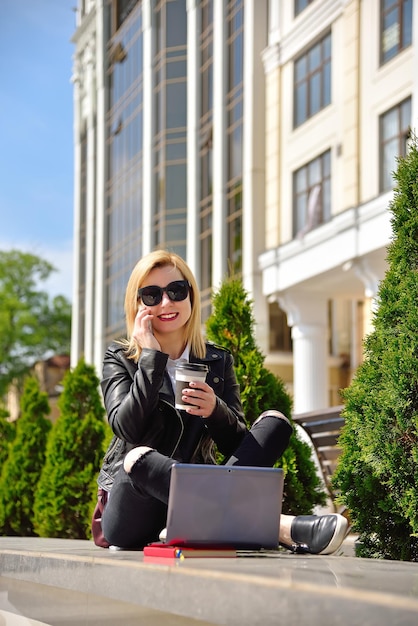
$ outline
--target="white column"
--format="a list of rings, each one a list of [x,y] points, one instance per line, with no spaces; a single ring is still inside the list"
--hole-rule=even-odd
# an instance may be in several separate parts
[[[143,147],[142,170],[142,251],[144,255],[150,252],[152,248],[152,208],[154,205],[154,193],[152,163],[153,165],[153,151],[152,147],[154,120],[152,85],[152,64],[154,48],[152,26],[152,0],[143,0],[142,7],[143,41]]]
[[[226,217],[226,197],[225,193],[227,158],[226,149],[226,109],[225,104],[226,82],[226,33],[225,0],[214,0],[213,65],[213,149],[212,153],[213,165],[213,259],[212,275],[214,288],[218,288],[226,274],[227,270]]]
[[[296,324],[292,328],[294,367],[294,413],[299,413],[329,407],[328,391],[327,352],[326,348],[327,332],[324,326],[309,324]]]
[[[188,0],[187,5],[187,261],[195,276],[200,276],[199,205],[200,160],[199,155],[199,121],[200,103],[199,40],[200,26],[199,11],[196,0]]]
[[[72,79],[74,86],[73,98],[74,108],[73,136],[74,146],[74,179],[73,183],[74,195],[73,237],[73,284],[71,340],[71,368],[76,366],[79,358],[80,330],[79,295],[80,259],[80,177],[81,151],[80,141],[81,125],[81,89],[80,85],[81,79],[81,65],[77,57],[74,63],[74,73]]]
[[[327,300],[325,296],[308,295],[304,293],[288,292],[280,298],[280,304],[283,310],[287,313],[288,323],[292,328],[293,350],[293,413],[301,413],[329,407],[328,339],[327,308]]]
[[[93,363],[93,342],[94,296],[94,266],[95,234],[95,215],[96,151],[95,142],[96,138],[94,113],[95,103],[94,60],[94,41],[86,49],[86,91],[87,113],[87,170],[86,193],[86,268],[85,315],[85,330],[84,357],[87,363]]]
[[[256,322],[256,334],[257,342],[263,352],[267,352],[269,328],[267,303],[262,291],[262,283],[261,272],[258,267],[258,257],[264,250],[265,244],[265,79],[261,53],[267,44],[267,0],[244,0],[244,36],[243,105],[243,284],[254,302],[254,315]]]
[[[105,99],[105,91],[104,58],[106,43],[104,31],[104,0],[98,0],[96,4],[96,89],[97,105],[96,109],[97,131],[96,189],[96,198],[95,267],[94,296],[95,303],[94,324],[93,363],[98,374],[101,372],[103,356],[103,333],[105,316],[104,277],[105,241],[105,160],[107,155],[106,148]]]

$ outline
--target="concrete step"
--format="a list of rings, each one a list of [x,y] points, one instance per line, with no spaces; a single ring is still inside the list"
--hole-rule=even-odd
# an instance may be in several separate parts
[[[418,625],[418,566],[413,563],[355,558],[353,546],[354,537],[349,536],[335,556],[294,555],[285,551],[261,553],[246,553],[236,558],[200,558],[174,562],[164,561],[144,562],[143,553],[132,551],[114,552],[98,548],[88,541],[33,538],[0,538],[0,571],[4,581],[22,581],[76,593],[91,607],[94,599],[100,598],[161,613],[161,624],[171,624],[170,619],[184,618],[184,626],[192,619],[204,624],[220,624],[233,626],[304,625],[315,626]]]

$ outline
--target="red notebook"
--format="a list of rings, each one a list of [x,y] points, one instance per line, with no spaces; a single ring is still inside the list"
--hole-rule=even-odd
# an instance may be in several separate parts
[[[148,556],[155,557],[177,559],[207,557],[217,558],[232,557],[237,557],[236,549],[222,546],[195,547],[183,546],[174,546],[158,542],[154,542],[144,547],[144,557]]]

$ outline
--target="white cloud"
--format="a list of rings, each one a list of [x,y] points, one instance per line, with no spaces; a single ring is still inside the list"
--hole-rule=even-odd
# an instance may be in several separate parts
[[[57,295],[64,295],[68,300],[72,301],[73,276],[73,244],[72,240],[63,241],[52,244],[35,244],[22,241],[20,242],[4,242],[0,240],[0,250],[9,250],[13,249],[36,255],[52,264],[58,270],[51,274],[48,280],[41,284],[41,289],[46,291],[53,297]]]

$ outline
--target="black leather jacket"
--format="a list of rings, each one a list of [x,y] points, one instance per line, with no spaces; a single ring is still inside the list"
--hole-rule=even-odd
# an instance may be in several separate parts
[[[214,390],[217,397],[216,406],[212,414],[204,419],[174,408],[174,392],[166,367],[168,355],[154,349],[143,349],[137,364],[126,357],[123,346],[114,341],[107,350],[104,359],[101,386],[109,423],[115,434],[106,453],[98,479],[99,486],[107,491],[111,489],[115,474],[123,463],[123,458],[130,449],[140,445],[149,446],[178,461],[200,463],[214,463],[213,442],[222,454],[229,457],[238,446],[247,431],[240,399],[239,387],[234,371],[232,354],[218,346],[208,343],[205,359],[199,359],[190,354],[190,361],[208,364],[209,369],[206,381]]]

